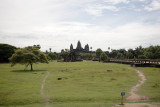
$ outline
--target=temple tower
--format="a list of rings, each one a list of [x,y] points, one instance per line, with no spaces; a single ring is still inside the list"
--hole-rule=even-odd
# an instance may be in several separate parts
[[[70,47],[70,51],[74,50],[73,49],[73,45],[71,43]]]
[[[83,50],[82,49],[82,47],[80,41],[78,41],[77,46],[76,50],[77,49],[79,51]]]
[[[88,52],[89,52],[89,45],[87,45],[89,44],[85,45],[85,51]]]

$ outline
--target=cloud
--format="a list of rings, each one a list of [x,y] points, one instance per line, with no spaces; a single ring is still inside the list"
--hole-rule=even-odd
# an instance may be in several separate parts
[[[84,45],[88,43],[89,45],[93,47],[93,50],[96,50],[97,48],[101,48],[104,50],[108,49],[106,47],[110,46],[113,49],[126,48],[135,48],[135,47],[140,45],[145,46],[149,46],[150,44],[154,45],[159,44],[160,39],[159,38],[160,32],[159,30],[160,26],[159,24],[153,25],[141,23],[129,23],[122,26],[114,27],[116,28],[111,28],[107,26],[104,27],[93,24],[76,22],[63,22],[52,25],[42,26],[38,27],[40,28],[35,29],[34,33],[30,34],[30,36],[28,40],[26,38],[20,38],[15,35],[9,36],[9,38],[0,38],[0,42],[1,41],[13,44],[13,45],[17,46],[17,44],[21,46],[25,46],[29,45],[40,44],[42,48],[43,52],[44,51],[50,47],[48,46],[52,46],[54,51],[59,51],[64,48],[68,48],[68,50],[70,45],[72,42],[75,49],[78,40],[82,41],[82,45],[84,48]],[[27,36],[27,31],[26,34]],[[3,35],[5,34],[0,34]]]
[[[149,16],[145,14],[144,9],[140,12],[130,11],[132,10],[127,8],[131,6],[131,2],[133,5],[137,4],[133,9],[140,8],[143,4],[143,2],[137,3],[137,0],[131,0],[133,1],[125,0],[104,0],[86,0],[13,0],[0,0],[0,42],[14,45],[20,47],[37,44],[41,45],[43,51],[52,47],[54,51],[59,51],[63,48],[69,48],[70,44],[73,43],[75,48],[78,40],[80,40],[83,46],[87,43],[95,49],[100,48],[104,50],[109,46],[116,49],[121,48],[134,47],[140,45],[155,44],[159,44],[160,38],[159,40],[160,30],[159,32],[160,24],[157,20],[159,18],[159,14],[155,12],[152,15],[152,11],[149,11]],[[159,6],[153,4],[157,4],[158,0],[153,0],[157,2],[149,4],[149,10],[154,10],[150,8],[154,8]],[[102,17],[96,17],[100,15]],[[151,22],[156,21],[153,23]]]
[[[103,12],[104,10],[117,11],[120,9],[115,6],[109,5],[89,5],[86,9],[85,7],[85,11],[90,14],[96,16],[102,16],[103,14]]]
[[[105,2],[114,4],[118,4],[123,3],[128,4],[129,2],[129,0],[104,0]]]
[[[145,6],[145,10],[149,11],[160,10],[160,0],[154,0],[147,6]]]
[[[134,1],[144,2],[147,0],[136,0]]]

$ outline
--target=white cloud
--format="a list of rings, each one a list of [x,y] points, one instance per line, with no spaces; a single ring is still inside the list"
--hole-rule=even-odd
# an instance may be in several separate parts
[[[156,10],[160,10],[160,0],[154,0],[151,2],[152,3],[147,6],[145,6],[145,10],[152,11]]]
[[[123,3],[128,4],[129,2],[129,0],[104,0],[105,2],[115,4]]]
[[[13,34],[1,33],[1,35],[12,35],[10,36],[6,36],[9,38],[0,38],[0,41],[6,42],[17,46],[17,44],[21,46],[39,44],[43,47],[42,48],[43,51],[49,48],[50,47],[55,51],[59,51],[63,48],[69,48],[70,44],[73,43],[75,49],[78,40],[82,41],[82,46],[83,46],[87,43],[91,46],[92,46],[94,50],[98,48],[102,48],[104,50],[108,49],[105,47],[109,46],[113,49],[124,48],[135,48],[135,47],[140,45],[145,46],[159,44],[160,38],[159,40],[160,30],[159,32],[160,25],[152,25],[140,23],[131,23],[121,26],[114,28],[110,28],[106,26],[104,27],[92,24],[87,23],[73,22],[62,22],[60,23],[56,23],[53,25],[42,26],[36,27],[36,29],[33,28],[33,33],[31,34],[27,34],[27,32]],[[21,38],[17,37],[17,35],[21,36]],[[29,38],[26,37],[29,36]],[[18,28],[17,31],[18,33]]]
[[[148,0],[146,0],[136,0],[134,1],[144,2]]]
[[[120,9],[115,6],[107,5],[89,5],[86,9],[85,7],[85,11],[90,14],[96,16],[102,16],[103,14],[103,12],[104,10],[117,11]]]
[[[70,44],[73,43],[75,47],[78,40],[81,40],[83,47],[87,43],[92,46],[94,50],[98,48],[105,50],[108,45],[113,48],[117,48],[134,47],[139,45],[154,44],[159,44],[160,42],[155,41],[160,41],[159,37],[160,33],[159,29],[160,25],[158,22],[156,25],[151,23],[152,24],[136,23],[137,22],[141,22],[141,20],[136,20],[126,21],[126,19],[130,17],[126,10],[119,7],[118,3],[124,3],[126,4],[122,6],[128,5],[127,3],[132,3],[127,0],[107,0],[105,3],[101,1],[97,0],[37,0],[0,0],[0,43],[6,43],[22,47],[30,45],[39,44],[42,46],[42,50],[45,50],[51,47],[55,51],[59,51],[63,48],[69,48]],[[86,15],[86,11],[87,12],[93,16]],[[124,25],[124,21],[129,24]],[[147,20],[148,22],[152,22],[152,20]],[[92,17],[94,16],[100,16],[102,17]],[[144,20],[145,17],[140,17]],[[154,18],[149,19],[155,19],[155,15]],[[123,10],[123,14],[121,10]],[[132,22],[135,21],[135,23]]]

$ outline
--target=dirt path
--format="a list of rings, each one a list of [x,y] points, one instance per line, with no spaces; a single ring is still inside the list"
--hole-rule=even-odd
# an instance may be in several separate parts
[[[140,79],[138,83],[134,86],[131,88],[130,94],[132,94],[125,100],[133,102],[137,101],[140,101],[149,100],[148,97],[142,96],[139,95],[135,93],[137,91],[139,87],[145,83],[146,79],[142,72],[141,72],[138,70],[131,68],[131,69],[136,71]]]
[[[41,89],[40,90],[41,95],[44,95],[44,88],[47,77],[48,79],[49,73],[47,70],[47,75],[45,76],[41,85]]]
[[[48,77],[50,73],[47,71],[47,73],[43,80],[42,85],[41,83],[40,94],[45,98],[43,100],[46,104],[47,106],[49,102],[49,98],[45,96],[44,92],[44,88],[46,80]]]
[[[138,88],[145,83],[146,79],[143,73],[138,70],[132,68],[128,68],[134,70],[138,75],[140,79],[139,81],[136,85],[132,87],[130,93],[131,95],[125,99],[130,102],[142,101],[146,101],[150,99],[149,98],[145,96],[141,96],[135,93],[137,90],[138,92]],[[148,104],[150,103],[126,103],[123,105],[116,105],[113,107],[159,107],[159,104],[154,103],[150,104],[152,103]]]

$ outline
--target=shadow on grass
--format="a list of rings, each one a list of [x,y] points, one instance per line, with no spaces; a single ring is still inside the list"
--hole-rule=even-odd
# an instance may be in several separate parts
[[[9,72],[43,72],[47,70],[32,70],[34,71],[28,70],[13,70]]]

